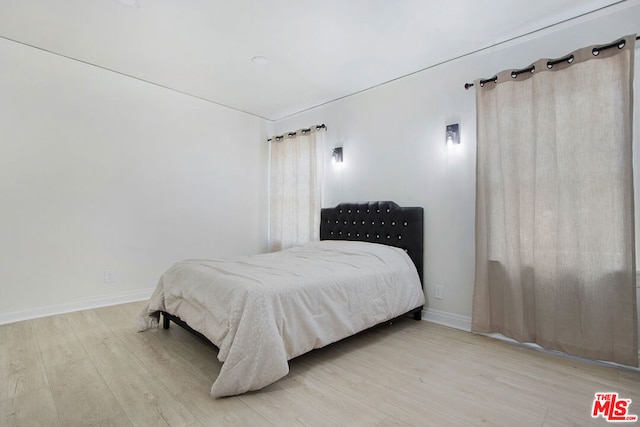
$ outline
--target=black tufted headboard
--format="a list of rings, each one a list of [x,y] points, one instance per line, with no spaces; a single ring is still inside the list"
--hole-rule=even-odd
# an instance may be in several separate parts
[[[406,251],[416,266],[421,282],[423,281],[423,207],[401,207],[392,201],[379,201],[375,202],[342,203],[333,208],[321,208],[320,240],[350,240],[363,241],[388,245],[402,248]]]

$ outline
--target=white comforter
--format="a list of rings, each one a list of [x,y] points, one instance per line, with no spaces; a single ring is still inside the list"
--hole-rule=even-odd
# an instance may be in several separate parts
[[[141,331],[158,325],[157,310],[163,310],[179,317],[219,347],[218,359],[224,364],[210,391],[213,397],[232,395],[262,388],[285,376],[289,371],[288,360],[316,348],[322,347],[382,322],[398,316],[424,303],[424,296],[416,270],[411,260],[402,249],[377,244],[346,241],[323,241],[268,254],[213,260],[189,260],[177,263],[162,276],[155,291],[139,319]]]

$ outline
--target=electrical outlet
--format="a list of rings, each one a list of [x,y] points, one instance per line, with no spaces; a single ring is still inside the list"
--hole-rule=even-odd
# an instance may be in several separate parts
[[[104,270],[104,282],[105,284],[109,284],[113,283],[114,277],[113,271],[111,270]]]
[[[441,285],[436,285],[435,288],[434,293],[434,297],[437,299],[443,299],[443,286]]]

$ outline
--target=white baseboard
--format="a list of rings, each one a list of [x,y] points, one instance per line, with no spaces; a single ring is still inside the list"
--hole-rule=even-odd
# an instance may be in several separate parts
[[[72,302],[41,307],[11,312],[0,313],[0,325],[26,320],[54,315],[83,310],[138,301],[149,299],[155,288],[123,292],[75,300]]]
[[[471,317],[429,308],[423,311],[423,320],[429,321],[438,324],[451,327],[469,332],[471,331]]]

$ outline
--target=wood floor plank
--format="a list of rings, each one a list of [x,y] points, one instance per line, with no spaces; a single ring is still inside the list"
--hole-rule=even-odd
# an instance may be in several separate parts
[[[103,425],[108,424],[113,420],[126,420],[125,414],[101,376],[89,358],[86,358],[48,367],[47,368],[51,391],[60,422],[63,426]]]
[[[57,315],[33,320],[33,327],[44,365],[49,366],[55,365],[81,359],[87,357],[81,342],[77,338],[67,320],[66,315]]]
[[[390,426],[399,427],[411,427],[415,425],[416,424],[411,424],[391,416],[389,416],[376,425],[376,426],[381,427],[392,427]]]
[[[23,393],[16,397],[0,400],[0,426],[9,427],[32,426],[49,426],[54,427],[60,425],[56,409],[50,389],[47,387]]]
[[[569,427],[602,426],[607,424],[604,420],[591,418],[589,414],[579,417],[569,415],[569,411],[550,409],[542,425],[544,427]]]
[[[141,312],[145,302],[133,302],[135,303],[130,303],[113,306],[104,307],[93,310],[98,317],[109,327],[113,330],[136,330],[136,324],[135,319]]]
[[[486,392],[483,383],[475,383],[473,378],[463,374],[455,377],[436,369],[425,369],[422,358],[413,355],[423,355],[423,349],[417,348],[410,354],[397,353],[394,349],[385,346],[376,348],[375,354],[369,353],[367,349],[356,347],[349,349],[340,360],[346,362],[350,369],[358,369],[357,360],[366,360],[374,364],[358,371],[363,375],[370,375],[370,372],[384,372],[376,380],[389,384],[399,392],[424,398],[423,404],[435,409],[464,407],[467,411],[450,411],[447,417],[459,418],[469,423],[487,422],[498,425],[502,423],[540,425],[546,412],[546,408],[533,405],[515,408],[507,403],[495,400],[488,406],[482,397]],[[392,365],[387,363],[402,354],[402,358]],[[436,361],[440,364],[445,364],[454,359]],[[446,389],[446,393],[440,392]]]
[[[189,334],[185,337],[175,337],[186,332],[175,326],[169,330],[155,329],[141,333],[136,331],[130,317],[131,310],[101,310],[97,312],[99,318],[107,324],[131,352],[137,355],[150,371],[164,373],[158,377],[164,385],[177,394],[193,389],[202,390],[207,390],[216,379],[222,364],[217,361],[217,349],[209,345],[202,345],[198,339]],[[124,306],[131,307],[132,303]]]
[[[175,395],[177,399],[190,409],[193,414],[199,421],[202,425],[209,426],[247,427],[262,426],[266,426],[270,427],[275,425],[266,419],[237,397],[218,399],[213,399],[210,395],[207,388],[204,390],[190,390],[184,393]]]
[[[204,342],[178,326],[173,324],[169,331],[161,328],[153,329],[141,333],[135,332],[135,320],[145,304],[139,303],[130,303],[97,311],[98,316],[119,336],[123,338],[144,340],[155,352],[161,353],[167,357],[178,357],[177,365],[183,365],[182,361],[187,360],[187,366],[191,372],[202,379],[206,378],[210,385],[219,374],[222,364],[217,361],[218,349],[209,343]]]
[[[374,380],[368,380],[350,370],[344,369],[332,358],[325,355],[325,360],[316,360],[303,357],[299,360],[292,361],[292,363],[307,363],[315,367],[306,373],[316,381],[322,382],[333,387],[338,395],[348,395],[361,402],[386,414],[390,417],[386,422],[402,423],[410,425],[423,418],[428,418],[433,425],[450,425],[463,426],[472,424],[463,421],[452,414],[443,413],[437,409],[415,400],[403,386],[399,389],[393,388]],[[385,425],[384,419],[381,424]]]
[[[0,325],[0,335],[2,339],[0,343],[0,400],[14,398],[26,393],[48,386],[46,374],[36,338],[33,331],[33,322],[27,321],[25,322],[17,322],[12,324]]]
[[[152,339],[144,334],[133,332],[123,332],[116,334],[127,349],[138,357],[150,372],[163,373],[157,377],[167,388],[178,394],[194,389],[201,391],[209,389],[211,385],[217,376],[217,372],[213,375],[209,375],[196,368],[187,358],[183,357],[176,341],[169,338],[161,340]],[[210,364],[218,361],[209,359]]]
[[[73,329],[85,337],[83,344],[86,352],[101,374],[114,397],[134,425],[152,425],[187,426],[196,424],[197,420],[175,397],[149,369],[101,319],[100,313],[104,308],[90,312],[83,312],[82,316],[85,321],[81,323],[76,318],[72,322]],[[86,327],[93,328],[99,331],[97,337],[87,337],[88,332],[82,332]]]
[[[104,338],[99,344],[87,344],[86,349],[93,361],[100,371],[113,394],[129,418],[135,425],[174,426],[186,426],[194,424],[197,420],[169,391],[156,376],[147,369],[145,365],[140,362],[135,355],[128,350],[120,339],[116,337]],[[169,370],[166,375],[173,375]]]
[[[364,356],[356,354],[353,350],[349,351],[344,351],[330,348],[326,350],[338,352],[338,357],[326,359],[338,368],[340,372],[350,372],[354,375],[365,378],[368,384],[374,384],[383,391],[372,395],[377,397],[370,402],[378,407],[384,406],[384,402],[388,400],[391,405],[398,405],[402,410],[421,417],[428,417],[435,420],[434,424],[446,425],[455,420],[456,425],[463,425],[471,422],[458,419],[458,405],[442,405],[434,395],[446,390],[449,395],[449,387],[455,382],[450,380],[448,384],[443,385],[435,385],[427,380],[423,381],[418,378],[412,378],[390,371],[388,367],[389,361],[385,364],[381,358],[378,362],[371,360],[368,354]],[[356,393],[363,394],[371,396],[371,391],[365,387],[361,389],[358,387]],[[388,413],[398,415],[393,410]],[[324,365],[324,361],[317,362]]]
[[[0,326],[0,425],[92,425],[291,426],[345,426],[504,425],[539,426],[604,425],[604,420],[590,418],[594,392],[613,391],[633,400],[630,413],[640,414],[640,370],[609,366],[557,355],[430,323],[404,319],[365,332],[292,360],[288,376],[262,390],[228,398],[212,399],[208,392],[222,365],[216,360],[217,350],[174,325],[168,331],[161,328],[135,333],[135,320],[145,303],[139,302],[56,316],[49,318]]]
[[[106,323],[101,320],[98,314],[99,309],[95,309],[69,313],[65,315],[67,321],[72,328],[75,335],[83,344],[89,341],[97,342],[104,338],[112,336],[113,332]]]
[[[347,394],[338,393],[336,389],[327,383],[317,380],[315,376],[308,371],[304,372],[300,369],[293,369],[288,376],[279,381],[279,386],[286,390],[305,405],[316,410],[339,425],[356,426],[369,426],[378,424],[388,416],[374,407],[367,405]],[[314,368],[309,366],[309,370]]]
[[[285,389],[277,383],[269,386],[259,391],[247,393],[236,397],[230,397],[230,399],[239,399],[268,421],[271,424],[278,426],[293,426],[336,427],[336,422],[327,417],[322,413],[300,401],[296,396]]]
[[[515,407],[506,402],[494,399],[484,390],[480,389],[476,390],[470,389],[461,381],[450,378],[445,380],[429,377],[421,381],[405,382],[401,381],[393,387],[393,391],[404,396],[416,398],[424,408],[424,414],[430,418],[434,413],[437,418],[451,421],[460,419],[463,423],[474,424],[505,425],[539,425],[545,413],[545,408],[525,406]]]

